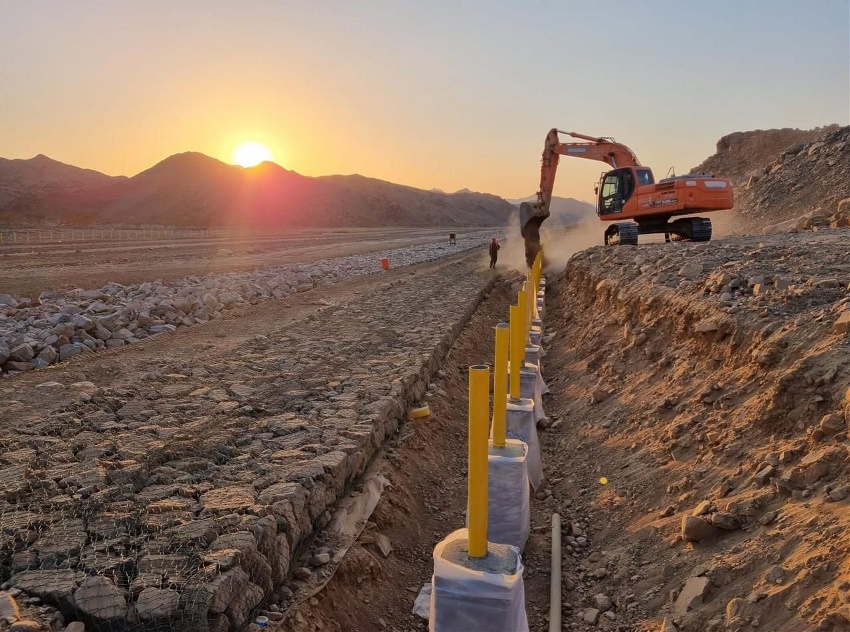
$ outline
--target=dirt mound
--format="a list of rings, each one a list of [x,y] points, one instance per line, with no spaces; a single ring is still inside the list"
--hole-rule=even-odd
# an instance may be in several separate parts
[[[735,132],[722,137],[716,144],[716,153],[691,171],[695,173],[709,173],[728,178],[736,182],[745,183],[752,172],[774,162],[785,149],[797,143],[809,143],[824,135],[837,129],[837,124],[810,130],[793,129],[789,128]]]

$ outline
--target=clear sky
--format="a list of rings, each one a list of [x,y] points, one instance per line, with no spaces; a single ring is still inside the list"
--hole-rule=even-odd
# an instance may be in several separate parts
[[[718,137],[734,131],[780,127],[806,128],[850,121],[850,5],[847,0],[715,0],[711,2],[598,0],[497,1],[493,0],[360,0],[356,1],[234,0],[0,0],[0,157],[25,159],[38,154],[112,174],[134,175],[172,154],[193,149],[229,162],[234,145],[248,139],[266,144],[280,165],[307,175],[358,173],[416,187],[452,191],[465,187],[509,197],[527,196],[537,190],[542,142],[550,127],[617,138],[662,176],[673,164],[681,174],[713,153]],[[606,165],[563,159],[555,194],[591,199],[593,182]]]

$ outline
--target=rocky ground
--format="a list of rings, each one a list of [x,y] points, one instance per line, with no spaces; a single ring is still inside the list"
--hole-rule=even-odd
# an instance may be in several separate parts
[[[532,505],[532,532],[525,552],[527,605],[531,630],[548,630],[549,526],[552,511],[559,511],[564,523],[563,629],[644,632],[769,630],[783,632],[850,631],[850,541],[848,537],[850,478],[847,426],[850,378],[847,334],[850,329],[850,234],[843,229],[759,238],[736,238],[703,245],[676,244],[590,249],[573,257],[563,274],[550,271],[546,327],[550,338],[543,368],[552,394],[543,402],[549,418],[541,432],[547,481]],[[500,284],[469,325],[430,390],[432,418],[405,429],[386,470],[392,482],[359,541],[326,589],[287,613],[285,630],[419,631],[428,625],[411,613],[417,591],[430,578],[433,544],[462,523],[464,506],[465,367],[492,355],[490,327],[503,317],[514,294]]]
[[[478,232],[460,236],[455,245],[433,242],[433,237],[420,244],[285,266],[265,266],[254,270],[124,285],[113,280],[96,289],[44,290],[35,298],[0,292],[0,373],[18,373],[46,367],[82,354],[132,344],[148,337],[239,313],[247,306],[269,299],[282,299],[318,286],[335,283],[342,279],[381,272],[380,260],[386,258],[392,266],[405,266],[442,257],[449,253],[484,247],[490,234]]]
[[[748,229],[770,227],[774,232],[809,229],[813,226],[829,226],[831,222],[837,222],[837,227],[847,227],[847,217],[831,217],[836,213],[839,201],[850,197],[850,127],[842,127],[805,142],[796,142],[786,147],[768,162],[756,164],[749,174],[746,184],[737,187],[735,207],[741,216],[740,224]],[[807,214],[821,221],[801,225],[798,220]],[[789,222],[785,227],[773,228],[783,222]]]
[[[0,383],[0,568],[5,609],[0,616],[34,620],[33,626],[9,629],[60,629],[74,619],[95,630],[242,630],[260,606],[282,609],[292,594],[285,585],[292,569],[301,582],[320,576],[334,551],[307,549],[315,526],[327,523],[336,500],[360,473],[426,387],[458,333],[495,277],[485,267],[485,253],[477,251],[297,293],[287,298],[263,301],[211,322],[157,336],[109,352],[80,355],[56,366],[16,375]]]
[[[134,630],[259,629],[249,622],[262,615],[273,630],[412,631],[428,627],[411,609],[430,572],[434,544],[464,522],[467,368],[492,358],[493,328],[515,298],[517,274],[491,275],[480,253],[346,281],[250,306],[238,313],[102,354],[87,354],[47,369],[19,374],[1,382],[0,528],[1,620],[16,605],[37,631],[85,622],[86,629],[114,629],[128,618]],[[730,239],[697,245],[682,243],[587,249],[572,258],[564,271],[549,270],[544,371],[551,393],[543,402],[548,417],[540,426],[546,481],[532,503],[532,531],[524,554],[527,607],[531,630],[548,630],[550,519],[554,510],[564,519],[563,604],[564,630],[633,632],[848,631],[850,627],[850,455],[847,429],[850,377],[850,243],[846,229]],[[354,500],[368,492],[359,475],[373,457],[380,457],[384,494],[345,557],[325,527],[338,498]],[[427,400],[431,416],[398,425],[410,404]]]

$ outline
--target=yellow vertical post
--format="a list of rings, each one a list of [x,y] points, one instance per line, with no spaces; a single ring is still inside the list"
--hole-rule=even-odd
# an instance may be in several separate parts
[[[520,308],[520,326],[523,332],[523,336],[527,334],[528,303],[528,296],[525,283],[524,283],[521,290],[518,293],[518,304]]]
[[[488,496],[488,437],[489,405],[489,367],[484,364],[469,367],[469,403],[468,407],[469,425],[468,454],[468,554],[470,558],[481,558],[487,556]]]
[[[508,375],[508,364],[510,333],[510,328],[507,323],[501,322],[496,326],[495,343],[495,356],[493,380],[493,424],[492,433],[494,447],[503,448],[506,444],[507,383]]]
[[[528,290],[529,320],[528,327],[530,331],[532,325],[531,321],[536,316],[536,312],[535,308],[536,304],[536,283],[534,279],[534,275],[531,274],[528,283]]]
[[[520,369],[524,360],[524,348],[523,325],[521,315],[521,305],[510,305],[510,399],[515,400],[520,399]]]
[[[523,291],[525,295],[525,306],[526,310],[525,315],[525,329],[526,339],[530,331],[533,312],[534,299],[532,296],[532,283],[529,276],[524,283],[523,287]]]

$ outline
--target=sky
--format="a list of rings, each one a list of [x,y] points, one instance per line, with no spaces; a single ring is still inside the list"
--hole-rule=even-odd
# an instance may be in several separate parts
[[[28,159],[38,154],[110,174],[131,176],[176,153],[196,150],[230,163],[233,147],[248,139],[267,145],[279,165],[309,176],[357,173],[419,188],[453,191],[463,188],[514,198],[532,195],[538,188],[540,154],[549,128],[613,137],[630,147],[661,178],[671,166],[683,174],[713,153],[719,137],[735,131],[850,123],[850,2],[846,0],[716,0],[711,2],[598,0],[416,0],[301,1],[277,0],[121,0],[0,0],[0,157]],[[595,181],[606,165],[582,160],[562,160],[554,193],[591,201]]]

